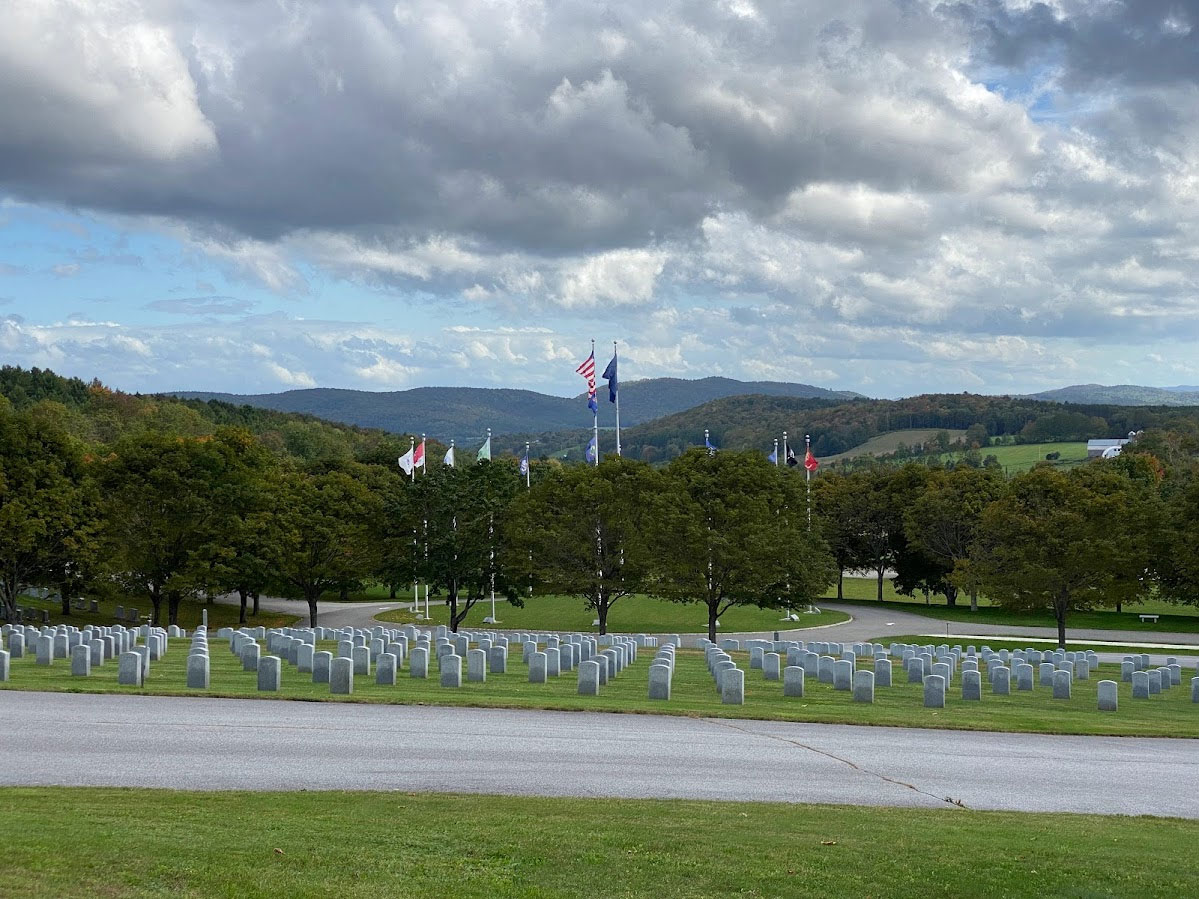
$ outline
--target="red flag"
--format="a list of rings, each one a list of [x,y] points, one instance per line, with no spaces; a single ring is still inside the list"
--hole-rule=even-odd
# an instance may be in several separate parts
[[[422,437],[422,443],[415,448],[413,463],[414,468],[425,468],[425,441]]]
[[[812,472],[816,471],[820,464],[818,460],[814,456],[809,448],[807,450],[805,455],[804,466],[808,472]]]

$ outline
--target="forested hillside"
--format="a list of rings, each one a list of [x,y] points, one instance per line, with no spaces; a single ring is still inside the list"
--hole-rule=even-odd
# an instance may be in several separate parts
[[[169,396],[142,396],[115,391],[94,380],[89,383],[77,378],[65,378],[45,370],[5,366],[0,369],[0,395],[19,410],[44,402],[58,404],[57,414],[67,431],[88,445],[105,446],[129,434],[158,433],[189,437],[212,435],[221,426],[237,426],[251,431],[265,447],[282,456],[289,456],[306,462],[329,461],[386,461],[393,465],[396,457],[410,447],[410,437],[324,421],[314,416],[268,410],[216,401],[186,400]],[[440,444],[430,446],[430,454],[440,450]]]
[[[585,396],[557,397],[526,390],[459,387],[421,387],[403,391],[380,392],[319,388],[254,395],[178,392],[175,396],[315,415],[328,420],[401,433],[428,433],[445,442],[453,438],[461,442],[482,439],[488,427],[496,435],[534,434],[572,428],[588,421]],[[843,401],[859,395],[807,385],[778,382],[743,382],[718,376],[694,380],[663,378],[623,382],[620,389],[622,424],[635,425],[727,396],[749,394],[816,398]],[[607,425],[614,421],[614,409],[605,401],[600,415]],[[607,398],[602,381],[598,387],[602,400]]]
[[[787,430],[795,447],[802,446],[803,434],[811,434],[813,453],[822,458],[846,452],[881,434],[903,429],[970,430],[989,438],[1003,437],[1018,443],[1080,441],[1098,437],[1118,437],[1138,429],[1167,428],[1185,433],[1199,433],[1198,408],[1056,404],[1032,399],[961,394],[928,394],[900,400],[854,400],[843,404],[822,400],[759,396],[728,397],[621,431],[624,454],[649,461],[664,461],[675,457],[691,446],[702,445],[706,428],[714,445],[724,449],[757,449],[768,452],[775,438]],[[585,428],[510,439],[497,444],[517,451],[527,438],[547,456],[567,449],[571,457],[578,456],[591,435]],[[608,452],[614,445],[614,434],[601,433],[601,451]]]
[[[1199,406],[1199,388],[1183,386],[1163,388],[1136,385],[1115,385],[1083,384],[1035,393],[1030,398],[1065,403],[1178,406]]]

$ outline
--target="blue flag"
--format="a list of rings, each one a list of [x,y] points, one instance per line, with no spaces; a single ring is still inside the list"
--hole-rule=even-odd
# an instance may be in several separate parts
[[[614,351],[614,355],[601,376],[608,381],[608,386],[610,397],[610,402],[616,403],[618,387],[617,362],[617,356]]]
[[[777,448],[767,455],[768,461],[773,464],[777,464],[778,457],[777,456]]]
[[[596,460],[596,440],[594,436],[590,441],[586,450],[585,458],[588,463],[594,463]]]
[[[529,459],[527,451],[521,460],[519,466],[519,472],[522,476],[528,474],[529,470]]]
[[[705,446],[709,454],[710,455],[714,455],[718,448],[714,446],[710,441],[707,435],[705,435]]]

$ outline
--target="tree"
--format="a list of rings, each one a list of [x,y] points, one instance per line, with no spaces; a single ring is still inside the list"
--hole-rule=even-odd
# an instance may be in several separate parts
[[[717,619],[735,604],[750,604],[766,607],[781,607],[810,601],[834,581],[836,566],[818,531],[809,531],[806,524],[806,500],[802,480],[768,463],[758,452],[722,452],[710,455],[701,450],[692,450],[672,462],[663,475],[663,490],[653,499],[654,519],[648,533],[653,554],[650,592],[675,602],[701,602],[708,610],[708,639],[715,640]]]
[[[598,466],[578,465],[557,469],[516,497],[504,528],[509,542],[508,565],[518,577],[525,573],[545,592],[582,597],[586,608],[595,610],[601,634],[606,634],[611,607],[623,597],[644,589],[650,558],[648,549],[649,499],[661,491],[661,475],[646,464],[624,457],[608,456]]]
[[[961,583],[976,585],[1004,607],[1019,609],[1052,609],[1057,623],[1059,644],[1064,646],[1069,612],[1139,598],[1149,589],[1146,576],[1156,524],[1152,500],[1145,488],[1115,469],[1102,465],[1088,465],[1065,473],[1052,467],[1038,467],[1011,480],[1003,496],[988,505],[982,514],[974,548],[955,576]]]
[[[418,478],[410,489],[427,521],[427,553],[423,554],[420,567],[425,580],[445,592],[450,629],[455,632],[475,605],[494,590],[516,604],[521,604],[517,590],[501,560],[508,556],[506,538],[509,531],[501,527],[518,486],[524,488],[514,467],[507,461],[496,460],[458,467],[443,467],[431,470],[427,476]]]
[[[856,490],[860,480],[851,475],[828,473],[817,479],[813,487],[814,524],[818,527],[838,569],[836,599],[843,599],[843,584],[844,572],[858,564],[861,554],[859,527],[855,519],[856,507]]]
[[[957,468],[952,471],[932,471],[925,487],[906,508],[903,519],[905,536],[917,550],[938,563],[946,576],[966,561],[977,538],[979,524],[983,510],[1003,493],[1003,480],[988,469]],[[969,591],[972,611],[978,610],[978,586],[967,580],[965,587]],[[948,590],[956,590],[952,584],[946,584]]]
[[[371,539],[371,521],[382,513],[383,501],[366,486],[363,466],[348,462],[346,468],[314,473],[296,469],[286,470],[281,477],[278,499],[271,517],[275,540],[270,556],[273,569],[273,582],[284,596],[307,600],[311,626],[316,627],[319,599],[322,593],[358,586],[377,566],[377,551]]]
[[[225,515],[218,500],[223,482],[234,476],[239,440],[226,434],[213,437],[190,438],[146,432],[124,437],[99,467],[98,480],[100,487],[106,562],[110,576],[128,592],[148,596],[153,607],[152,622],[160,624],[162,601],[167,601],[169,623],[176,625],[180,601],[212,581],[208,550],[209,543],[220,538],[219,524]]]
[[[1199,472],[1190,471],[1184,485],[1167,501],[1165,526],[1155,552],[1155,562],[1161,598],[1168,601],[1190,605],[1199,605]]]
[[[59,426],[54,403],[44,403],[23,412],[14,412],[8,402],[0,397],[0,606],[6,619],[15,621],[18,595],[29,586],[61,586],[70,576],[78,558],[93,547],[94,525],[85,478],[84,456],[79,445]]]
[[[271,576],[271,550],[275,536],[272,529],[274,505],[278,497],[280,471],[276,460],[247,430],[230,428],[220,432],[230,451],[225,475],[216,486],[213,498],[217,508],[216,531],[206,550],[210,568],[212,585],[215,589],[237,593],[239,597],[239,625],[247,622],[247,600],[253,597],[255,615],[259,595],[265,590]]]

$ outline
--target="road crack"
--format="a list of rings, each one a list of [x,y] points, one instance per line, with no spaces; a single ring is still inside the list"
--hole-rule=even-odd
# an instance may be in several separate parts
[[[887,783],[910,790],[956,808],[968,808],[962,800],[939,796],[922,789],[915,785],[864,767],[848,759],[803,742],[774,734],[757,732],[726,719],[715,719],[709,718],[705,720],[712,724],[734,730],[747,735],[765,738],[788,744],[818,754],[847,766],[860,773],[877,778]]]

